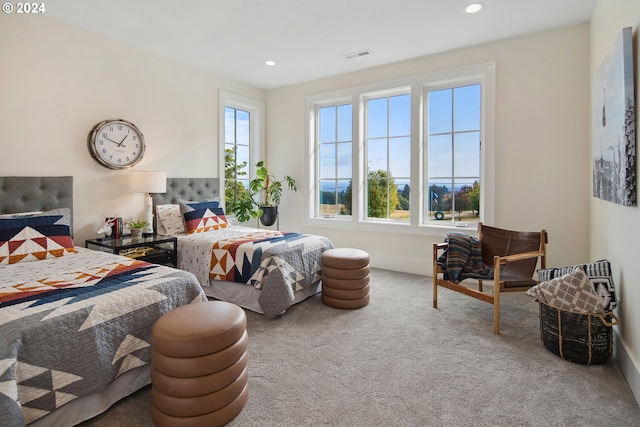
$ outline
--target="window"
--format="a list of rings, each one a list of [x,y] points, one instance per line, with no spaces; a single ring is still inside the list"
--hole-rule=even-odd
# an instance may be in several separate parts
[[[225,149],[224,155],[225,159],[225,212],[231,212],[230,205],[235,202],[241,193],[246,192],[249,186],[249,166],[251,158],[250,153],[250,112],[231,107],[225,107],[225,137],[224,141]]]
[[[480,83],[471,85],[447,87],[442,89],[426,90],[427,108],[426,132],[427,138],[427,177],[427,193],[424,198],[428,204],[426,211],[426,220],[478,222],[480,209],[480,123],[481,89]]]
[[[366,100],[366,130],[367,190],[366,194],[367,218],[379,218],[408,220],[410,204],[409,200],[411,147],[410,123],[411,117],[410,103],[411,99],[409,94],[371,98]]]
[[[319,186],[319,215],[325,216],[340,215],[351,215],[351,191],[350,187],[352,180],[352,106],[348,104],[325,106],[318,109],[318,116]]]
[[[452,226],[474,228],[477,221],[493,222],[493,157],[494,65],[488,65],[418,77],[390,83],[314,96],[307,99],[309,147],[309,187],[308,222],[314,224],[330,223],[334,226],[383,229],[412,233],[418,230],[428,233]]]
[[[252,178],[253,166],[260,160],[263,144],[264,108],[261,102],[231,94],[222,91],[220,96],[221,124],[220,128],[221,140],[225,144],[220,144],[223,150],[220,155],[222,160],[221,168],[224,172],[224,204],[226,214],[231,215],[230,206],[243,192],[247,191],[249,182]]]

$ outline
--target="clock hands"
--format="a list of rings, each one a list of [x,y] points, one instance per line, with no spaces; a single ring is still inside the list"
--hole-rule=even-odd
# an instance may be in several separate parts
[[[119,144],[118,142],[118,147],[122,147],[120,146],[127,147],[122,145],[124,141],[125,141],[128,136],[128,134],[126,135],[125,136]]]
[[[111,142],[116,143],[119,148],[122,147],[126,148],[125,144],[124,146],[123,144],[126,139],[128,136],[129,135],[125,135],[125,137],[119,142],[113,140],[105,136],[103,136],[103,137]]]

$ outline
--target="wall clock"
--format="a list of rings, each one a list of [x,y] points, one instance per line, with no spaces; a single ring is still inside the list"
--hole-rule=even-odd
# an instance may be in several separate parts
[[[105,120],[95,125],[92,129],[89,135],[88,143],[90,154],[97,162],[106,167],[113,169],[123,169],[131,167],[138,163],[143,157],[145,150],[145,144],[143,135],[137,127],[132,123],[128,121],[120,119],[113,119],[111,120]]]

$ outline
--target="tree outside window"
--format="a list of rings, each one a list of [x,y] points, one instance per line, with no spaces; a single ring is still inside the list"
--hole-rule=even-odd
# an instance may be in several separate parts
[[[479,84],[458,86],[427,91],[427,130],[428,162],[428,202],[429,220],[442,221],[460,221],[471,222],[479,220],[480,202],[480,134],[481,88]]]
[[[396,231],[401,223],[404,230],[424,231],[428,225],[444,225],[454,222],[473,223],[482,219],[489,222],[493,219],[494,189],[493,165],[494,157],[495,66],[491,63],[480,66],[416,77],[390,83],[375,84],[365,88],[346,89],[326,94],[310,96],[307,101],[310,128],[309,165],[315,179],[311,181],[309,202],[314,204],[309,222],[322,225],[327,221],[347,227],[381,227]]]
[[[236,108],[230,107],[225,107],[225,127],[224,131],[225,137],[224,165],[225,181],[225,212],[231,212],[230,206],[245,192],[248,187],[249,179],[248,168],[250,157],[250,123],[251,116],[250,112]]]

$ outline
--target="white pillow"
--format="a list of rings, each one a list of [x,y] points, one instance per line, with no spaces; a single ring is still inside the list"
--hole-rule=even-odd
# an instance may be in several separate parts
[[[173,235],[185,234],[185,227],[179,205],[175,204],[156,205],[157,223],[158,234]]]
[[[1,213],[0,218],[17,218],[27,216],[31,216],[41,214],[44,212],[40,211],[33,211],[31,212],[23,212],[6,214],[2,214]]]

